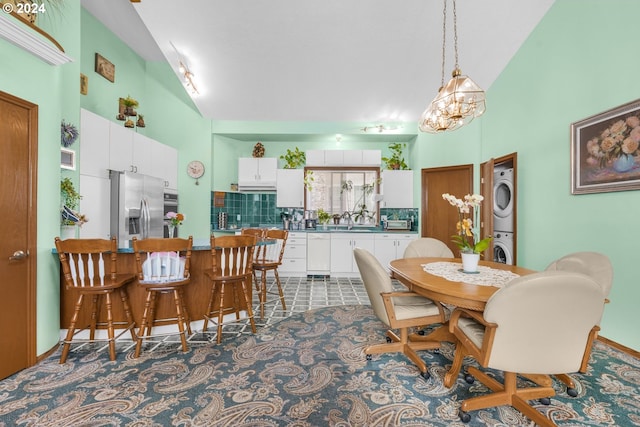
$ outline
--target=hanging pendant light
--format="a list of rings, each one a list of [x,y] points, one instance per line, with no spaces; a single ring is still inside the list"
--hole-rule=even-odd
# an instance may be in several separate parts
[[[444,0],[443,15],[443,35],[442,58],[441,86],[436,97],[427,107],[421,116],[418,129],[423,132],[436,133],[455,130],[471,122],[474,118],[482,115],[486,109],[484,91],[471,79],[467,76],[462,74],[458,64],[456,0],[453,0],[455,65],[451,80],[445,86],[444,81],[445,51],[446,47],[446,32],[447,0]]]

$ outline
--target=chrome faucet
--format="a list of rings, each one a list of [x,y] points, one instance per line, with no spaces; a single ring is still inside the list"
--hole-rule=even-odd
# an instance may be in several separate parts
[[[347,223],[347,230],[351,230],[352,229],[354,224],[351,213],[349,211],[345,211],[342,215],[342,218],[344,218],[348,220]]]

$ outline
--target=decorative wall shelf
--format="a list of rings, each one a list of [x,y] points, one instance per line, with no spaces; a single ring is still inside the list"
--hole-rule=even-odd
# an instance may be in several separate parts
[[[73,61],[50,35],[19,17],[15,18],[8,14],[4,13],[0,13],[0,37],[21,48],[26,51],[31,53],[45,62],[52,65],[60,65]]]

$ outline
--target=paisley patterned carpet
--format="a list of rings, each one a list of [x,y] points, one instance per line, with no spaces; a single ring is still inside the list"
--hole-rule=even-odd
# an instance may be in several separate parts
[[[138,360],[132,357],[132,351],[118,354],[118,361],[109,362],[107,352],[83,351],[73,352],[65,365],[58,364],[59,354],[0,382],[0,426],[288,426],[293,427],[322,426],[531,426],[532,422],[511,408],[503,407],[472,412],[472,422],[463,425],[457,417],[459,402],[467,397],[486,392],[481,384],[468,385],[461,376],[452,390],[443,387],[442,378],[453,357],[453,345],[445,345],[440,352],[421,352],[429,367],[431,378],[426,381],[403,355],[380,355],[367,362],[362,349],[369,344],[384,341],[384,328],[368,305],[326,307],[297,314],[240,340],[226,339],[222,345],[193,343],[188,353],[165,349],[144,353]],[[549,406],[538,405],[537,409],[551,416],[559,426],[640,426],[640,361],[597,341],[588,375],[575,375],[579,397],[569,398],[560,382],[555,384],[558,394]]]

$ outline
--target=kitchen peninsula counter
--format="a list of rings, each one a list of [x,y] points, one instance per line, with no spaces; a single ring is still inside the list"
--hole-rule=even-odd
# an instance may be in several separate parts
[[[204,239],[194,239],[194,244],[191,255],[190,266],[191,283],[185,287],[185,300],[191,322],[203,320],[210,298],[212,285],[205,272],[212,269],[212,260],[209,239]],[[73,290],[66,290],[61,270],[60,281],[60,316],[61,328],[68,328],[78,296],[77,292]],[[146,296],[143,288],[139,286],[137,280],[127,285],[127,290],[133,316],[137,326],[140,325]],[[118,252],[117,269],[119,273],[136,273],[136,265],[135,256],[131,248],[120,248]],[[172,295],[168,294],[158,299],[156,318],[175,317],[175,305]],[[121,304],[113,304],[114,319],[125,319]],[[88,324],[90,315],[87,311],[82,311],[78,320],[79,325]],[[229,291],[225,296],[225,307],[233,306],[233,294]],[[253,285],[252,283],[248,285],[248,291],[251,299]],[[57,258],[57,253],[54,248],[53,253]],[[104,316],[107,312],[101,307]],[[110,268],[106,264],[106,271]]]

